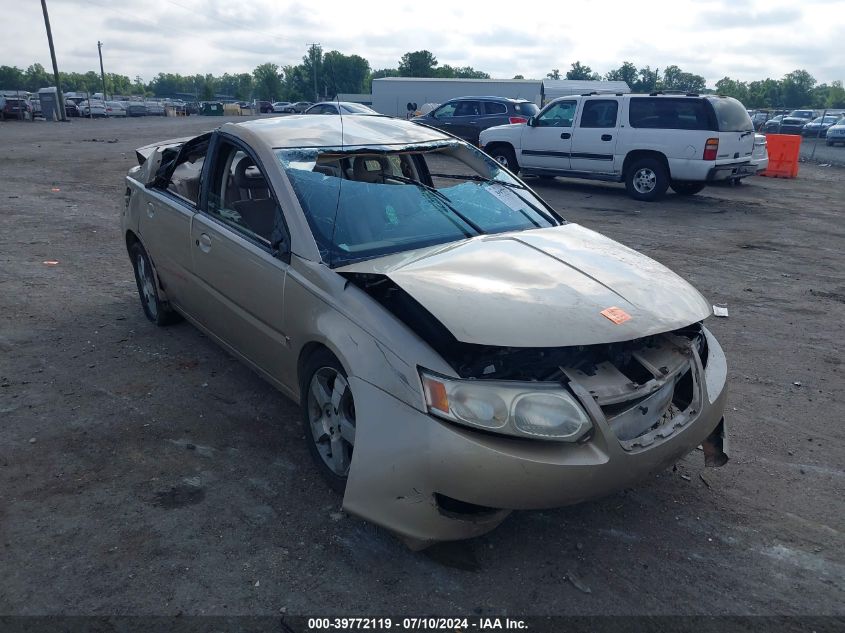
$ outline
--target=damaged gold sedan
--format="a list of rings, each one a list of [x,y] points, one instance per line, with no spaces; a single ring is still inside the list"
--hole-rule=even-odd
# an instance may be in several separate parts
[[[412,547],[479,535],[496,527],[512,510],[555,507],[605,495],[631,485],[703,444],[708,465],[723,465],[726,362],[721,347],[701,322],[711,314],[710,304],[686,282],[660,264],[597,233],[564,220],[519,179],[476,148],[436,130],[384,117],[290,117],[224,125],[212,133],[139,148],[139,164],[128,172],[122,226],[145,315],[160,326],[183,316],[301,405],[306,440],[319,471],[342,496],[344,510],[392,530]]]

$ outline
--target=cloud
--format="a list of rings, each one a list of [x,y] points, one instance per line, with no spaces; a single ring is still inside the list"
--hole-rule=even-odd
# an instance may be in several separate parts
[[[257,0],[234,3],[229,0],[145,0],[143,4],[114,0],[50,0],[49,4],[60,68],[69,71],[97,70],[96,40],[103,40],[107,71],[148,79],[159,72],[198,73],[250,72],[259,63],[298,64],[311,42],[321,42],[325,51],[335,50],[364,57],[374,69],[396,66],[403,53],[428,48],[442,64],[473,67],[497,77],[542,77],[554,67],[564,71],[577,59],[602,74],[628,60],[639,66],[663,67],[672,64],[706,77],[711,84],[725,75],[745,80],[781,76],[796,68],[805,68],[821,81],[843,79],[843,68],[837,63],[845,29],[845,14],[838,10],[842,0],[747,0],[652,0],[645,12],[638,3],[612,0],[599,10],[591,4],[539,5],[537,10],[515,11],[512,1],[487,0],[483,12],[473,5],[447,6],[379,0],[358,3]],[[41,13],[36,7],[5,15],[0,24],[0,41],[15,43],[4,50],[2,63],[24,67],[36,61],[50,67]]]

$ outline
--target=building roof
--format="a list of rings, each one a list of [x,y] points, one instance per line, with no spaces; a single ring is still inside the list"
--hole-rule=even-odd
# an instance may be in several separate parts
[[[407,77],[386,77],[371,80],[374,82],[381,81],[416,82],[467,82],[490,83],[526,83],[537,84],[540,80],[524,79],[479,79],[457,78],[439,78],[435,77],[431,78]]]

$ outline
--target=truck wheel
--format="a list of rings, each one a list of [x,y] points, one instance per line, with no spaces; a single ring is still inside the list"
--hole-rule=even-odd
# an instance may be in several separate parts
[[[693,195],[698,193],[705,188],[705,184],[699,182],[671,181],[670,186],[677,195]]]
[[[633,162],[626,173],[625,184],[629,195],[637,200],[646,201],[654,201],[664,196],[669,185],[667,170],[659,160],[652,158],[642,158]]]
[[[494,145],[488,152],[496,161],[515,174],[519,171],[519,168],[514,151],[509,146],[503,145]]]

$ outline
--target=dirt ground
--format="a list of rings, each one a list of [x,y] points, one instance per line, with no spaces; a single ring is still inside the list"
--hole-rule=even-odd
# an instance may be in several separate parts
[[[728,304],[730,317],[708,321],[728,354],[731,397],[727,412],[732,458],[726,468],[705,470],[699,450],[631,491],[571,508],[516,513],[492,534],[461,544],[415,554],[378,528],[338,512],[341,499],[326,487],[309,460],[294,405],[186,323],[160,330],[144,320],[118,224],[125,172],[134,162],[134,147],[215,127],[222,119],[194,118],[0,124],[0,610],[4,614],[277,614],[283,608],[290,614],[845,614],[845,383],[842,364],[845,292],[845,169],[803,164],[798,180],[754,178],[737,187],[712,187],[689,199],[669,194],[662,203],[634,203],[619,185],[560,180],[537,185],[538,191],[569,219],[596,229],[666,264],[698,287],[711,301]]]

